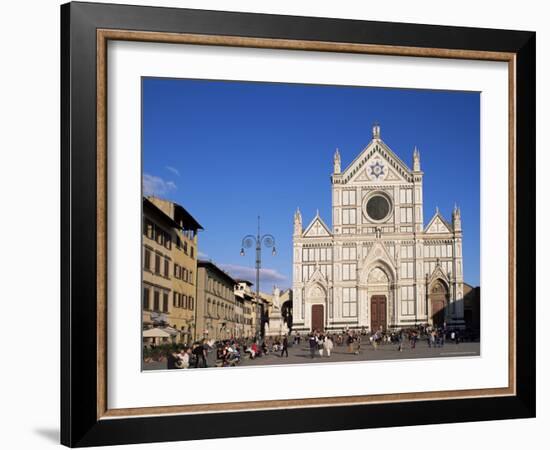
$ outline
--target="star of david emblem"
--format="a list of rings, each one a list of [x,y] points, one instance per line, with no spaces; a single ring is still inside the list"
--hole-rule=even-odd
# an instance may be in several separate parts
[[[371,172],[370,175],[378,179],[379,177],[384,175],[384,166],[377,161],[375,162],[377,163],[370,165]]]

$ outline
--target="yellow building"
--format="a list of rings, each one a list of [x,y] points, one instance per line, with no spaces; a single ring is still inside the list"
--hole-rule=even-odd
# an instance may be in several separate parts
[[[174,342],[189,343],[195,339],[196,331],[196,291],[198,242],[197,231],[203,228],[181,205],[155,197],[146,197],[143,202],[143,328],[159,327],[170,333]]]
[[[256,306],[254,295],[251,290],[252,283],[246,280],[236,280],[235,293],[236,301],[242,305],[243,316],[242,319],[242,335],[239,337],[249,338],[253,338],[256,334],[254,330],[255,318],[254,312],[256,309],[255,304]]]
[[[237,333],[241,330],[237,321],[238,311],[242,306],[236,302],[234,290],[236,282],[232,277],[213,263],[209,261],[199,260],[198,265],[197,294],[197,329],[200,334],[199,338],[206,338],[216,340],[223,340],[238,337]]]

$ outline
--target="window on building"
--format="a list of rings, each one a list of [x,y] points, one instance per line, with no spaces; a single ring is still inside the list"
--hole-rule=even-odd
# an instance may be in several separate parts
[[[161,229],[156,229],[156,242],[161,245],[164,245],[164,234]]]
[[[148,287],[144,287],[143,290],[143,309],[148,310],[150,309],[150,291]]]
[[[174,291],[173,294],[173,307],[178,307],[179,305],[179,295],[178,293]]]
[[[165,277],[169,277],[169,260],[165,258],[164,263],[164,275]]]
[[[168,294],[169,293],[165,292],[163,294],[163,312],[168,312],[169,308],[168,303]]]
[[[343,317],[357,317],[357,292],[355,287],[351,288],[343,288],[342,308],[342,313]]]
[[[153,311],[160,311],[160,292],[155,290],[154,293]]]
[[[342,210],[342,224],[345,225],[356,224],[356,209],[354,208],[346,208]]]
[[[406,203],[411,204],[412,202],[412,189],[401,189],[400,192],[400,202],[402,203]]]
[[[161,260],[160,255],[156,254],[155,255],[155,272],[156,274],[160,274],[160,270]]]
[[[188,305],[188,298],[186,294],[182,295],[182,308],[187,309]]]
[[[401,315],[415,315],[414,287],[413,286],[401,286]]]
[[[332,280],[332,274],[331,267],[330,265],[322,264],[324,265],[320,265],[320,270],[323,275],[330,281]]]
[[[183,245],[183,249],[185,254],[188,254],[188,243],[184,241]]]
[[[354,190],[344,190],[342,193],[342,204],[345,205],[355,205],[356,203],[356,191]]]
[[[192,245],[190,248],[190,257],[194,259],[194,248]]]
[[[144,223],[144,227],[143,231],[146,236],[150,239],[153,239],[153,225],[151,221],[147,220],[145,220]]]
[[[194,310],[194,297],[190,296],[189,295],[188,302],[188,309],[193,310]]]
[[[304,265],[302,266],[303,276],[303,281],[308,281],[311,277],[312,276],[315,269],[315,266],[313,265]]]
[[[151,252],[149,249],[145,248],[144,259],[144,267],[145,269],[150,270],[151,262]]]
[[[343,247],[342,250],[342,259],[345,260],[356,260],[357,258],[356,247]]]
[[[412,223],[412,208],[408,207],[405,207],[400,209],[401,215],[400,219],[401,223]]]
[[[406,259],[413,258],[414,253],[414,249],[413,245],[403,245],[401,248],[401,257],[402,259]]]
[[[413,262],[402,262],[401,265],[401,269],[400,274],[401,278],[405,278],[405,279],[414,277],[414,266]]]
[[[347,280],[355,280],[356,278],[356,271],[357,267],[356,264],[343,264],[342,267],[342,280],[346,281]]]

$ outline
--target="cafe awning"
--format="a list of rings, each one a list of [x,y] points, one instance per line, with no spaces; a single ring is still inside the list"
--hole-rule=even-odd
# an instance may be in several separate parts
[[[162,329],[158,328],[152,328],[143,331],[143,337],[146,338],[168,338],[172,336],[172,334]]]

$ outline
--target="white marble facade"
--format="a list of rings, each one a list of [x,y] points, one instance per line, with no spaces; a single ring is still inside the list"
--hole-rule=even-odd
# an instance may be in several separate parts
[[[332,179],[332,230],[322,219],[318,213],[304,229],[300,210],[296,211],[294,218],[293,257],[293,330],[308,331],[315,329],[328,330],[398,328],[423,323],[463,327],[463,305],[462,228],[459,208],[455,205],[449,223],[438,209],[424,227],[423,194],[423,173],[420,166],[420,151],[414,147],[412,170],[381,140],[380,126],[375,124],[372,139],[349,166],[342,171],[339,150],[335,152]]]

